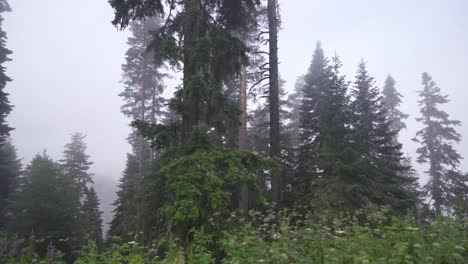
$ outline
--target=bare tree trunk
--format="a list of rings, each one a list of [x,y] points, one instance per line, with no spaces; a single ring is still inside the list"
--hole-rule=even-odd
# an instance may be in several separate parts
[[[144,139],[142,135],[140,133],[139,138],[139,143],[140,147],[139,154],[140,155],[139,160],[139,171],[141,175],[141,178],[143,178],[144,160]],[[140,119],[141,121],[145,121],[145,88],[144,81],[142,81],[140,91],[141,100],[140,111]]]
[[[247,140],[247,78],[246,67],[242,64],[240,72],[240,81],[239,104],[239,109],[241,112],[239,119],[240,119],[239,136],[238,141],[239,139],[239,149],[248,149]],[[249,200],[249,195],[248,187],[246,183],[241,183],[238,199],[238,205],[241,212],[243,216],[246,216],[248,212]]]
[[[275,159],[280,159],[280,140],[279,107],[279,88],[278,65],[278,27],[277,4],[277,0],[268,0],[267,10],[268,8],[269,37],[269,95],[270,129],[270,156]],[[274,168],[271,173],[271,185],[272,201],[275,207],[279,208],[281,196],[281,172],[280,168]]]
[[[200,0],[185,0],[184,3],[185,14],[183,24],[183,59],[184,63],[183,74],[183,89],[187,89],[187,85],[192,79],[193,75],[197,72],[198,68],[196,63],[194,60],[194,56],[197,40],[200,34]],[[198,118],[200,118],[198,113],[199,109],[194,108],[189,105],[189,99],[184,96],[182,100],[183,107],[188,109],[182,113],[182,140],[184,143],[189,142],[193,128],[199,122]],[[195,113],[184,113],[188,110],[190,111],[195,111]],[[196,102],[190,102],[191,104],[198,103]]]
[[[156,109],[157,105],[156,100],[157,86],[153,87],[152,95],[151,114],[151,121],[150,119],[151,124],[155,124],[156,122]],[[150,145],[149,150],[149,159],[151,163],[154,159],[155,154],[153,149]]]

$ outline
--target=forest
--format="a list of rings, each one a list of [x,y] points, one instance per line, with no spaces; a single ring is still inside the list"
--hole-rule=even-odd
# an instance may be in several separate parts
[[[462,141],[461,122],[453,118],[447,108],[451,100],[435,80],[438,73],[420,72],[417,102],[411,102],[420,112],[406,113],[400,108],[404,100],[397,79],[389,74],[380,86],[363,58],[356,64],[354,76],[345,76],[339,54],[328,54],[322,42],[317,41],[311,50],[309,66],[299,73],[293,90],[288,90],[279,68],[281,60],[282,5],[292,4],[276,0],[108,0],[108,7],[114,14],[111,24],[117,30],[129,32],[118,96],[122,99],[121,114],[130,120],[131,132],[126,139],[132,150],[126,154],[126,164],[120,178],[110,222],[105,224],[100,198],[94,184],[93,157],[88,153],[87,135],[82,132],[73,133],[63,148],[61,159],[54,160],[47,151],[40,151],[27,165],[18,154],[11,134],[14,129],[7,120],[14,107],[8,98],[16,91],[7,89],[12,80],[6,70],[16,47],[9,46],[3,15],[13,11],[7,0],[0,0],[0,263],[135,263],[209,264],[214,263],[406,263],[468,264],[468,173],[460,166],[463,158],[456,146]],[[406,129],[410,117],[417,122],[419,128],[412,136],[417,148],[413,157],[406,153],[399,133]]]

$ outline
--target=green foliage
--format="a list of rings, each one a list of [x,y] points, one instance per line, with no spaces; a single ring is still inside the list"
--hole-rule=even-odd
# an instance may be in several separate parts
[[[427,72],[422,73],[422,82],[423,88],[419,93],[420,101],[419,101],[421,117],[415,119],[422,124],[423,128],[416,133],[416,137],[413,140],[421,144],[416,151],[418,155],[417,162],[423,164],[429,164],[429,169],[425,172],[429,175],[429,180],[425,187],[426,193],[432,198],[435,212],[439,214],[450,212],[454,200],[450,198],[455,195],[450,187],[452,181],[458,181],[452,177],[457,176],[458,172],[456,172],[462,158],[453,145],[461,141],[461,135],[454,129],[462,123],[457,120],[451,120],[448,113],[441,109],[440,106],[449,102],[448,96],[441,94],[441,90]]]
[[[135,237],[135,233],[137,228],[136,221],[136,216],[137,212],[136,205],[136,194],[138,189],[139,179],[138,171],[139,173],[137,158],[133,155],[127,153],[127,158],[126,167],[120,180],[119,189],[117,192],[117,198],[114,203],[115,208],[113,211],[114,215],[110,223],[110,228],[108,233],[109,237],[116,236],[120,237],[125,242],[132,241]]]
[[[468,259],[468,243],[466,231],[450,219],[440,219],[428,224],[422,224],[410,219],[387,218],[382,212],[376,212],[367,216],[361,226],[356,222],[359,214],[352,218],[335,219],[332,224],[322,224],[318,221],[312,221],[308,218],[293,225],[292,218],[284,218],[279,225],[268,229],[268,219],[258,228],[248,225],[233,233],[227,233],[226,238],[222,243],[227,255],[222,263],[465,263]]]
[[[332,221],[324,220],[317,215],[303,214],[293,211],[280,212],[277,222],[273,221],[276,217],[273,211],[262,213],[250,212],[251,221],[247,222],[239,219],[234,215],[226,219],[222,230],[210,234],[201,230],[193,231],[193,238],[184,248],[170,241],[162,252],[158,243],[144,247],[134,241],[125,243],[119,242],[112,244],[101,252],[92,240],[79,252],[76,264],[100,263],[107,264],[127,263],[150,264],[168,264],[253,263],[350,263],[399,263],[464,264],[468,259],[468,231],[450,218],[439,218],[429,222],[421,222],[409,217],[398,218],[390,215],[388,208],[367,208],[346,217],[336,218]],[[0,263],[63,263],[61,254],[39,256],[35,242],[21,240],[12,240],[1,234],[0,239]],[[12,251],[13,245],[18,250]],[[166,236],[165,241],[172,240]]]
[[[92,178],[93,174],[89,173],[90,166],[94,163],[88,159],[91,157],[86,153],[87,146],[85,142],[86,135],[79,133],[74,133],[71,137],[70,142],[65,145],[64,158],[60,160],[64,173],[73,180],[78,192],[80,193],[80,197],[83,197],[86,189],[86,185],[93,182]]]
[[[6,141],[0,144],[0,229],[4,229],[6,226],[8,213],[7,206],[11,199],[16,187],[18,183],[18,179],[20,175],[22,166],[20,161],[17,157],[16,150],[12,143],[10,141]]]
[[[99,200],[97,194],[94,189],[94,187],[89,187],[85,192],[85,198],[83,202],[81,207],[81,211],[83,222],[84,229],[86,232],[85,239],[90,240],[96,241],[98,247],[103,245],[102,219],[102,213],[99,207]]]
[[[7,39],[7,35],[3,28],[3,15],[2,13],[11,11],[9,4],[6,0],[0,0],[0,143],[4,143],[8,138],[10,131],[14,129],[8,125],[6,119],[12,109],[12,106],[9,101],[8,96],[9,95],[5,90],[7,83],[11,81],[11,78],[6,75],[6,70],[5,63],[11,60],[8,56],[12,53],[6,46]]]
[[[170,193],[171,200],[164,205],[162,211],[168,223],[175,226],[179,235],[184,235],[193,227],[199,227],[205,225],[211,217],[224,217],[230,214],[232,196],[242,182],[249,185],[252,190],[256,190],[255,171],[268,168],[269,162],[260,158],[249,152],[237,149],[228,149],[211,144],[202,127],[194,134],[192,144],[184,145],[174,150],[161,160],[160,174],[167,180],[166,191]]]
[[[20,179],[17,190],[10,205],[11,218],[9,224],[9,231],[16,233],[24,237],[33,232],[44,241],[42,249],[42,254],[46,251],[47,245],[51,243],[64,252],[68,253],[67,258],[71,258],[72,252],[80,247],[82,236],[79,205],[79,195],[75,186],[72,178],[63,173],[61,166],[52,160],[45,154],[35,156],[26,170],[25,174]]]

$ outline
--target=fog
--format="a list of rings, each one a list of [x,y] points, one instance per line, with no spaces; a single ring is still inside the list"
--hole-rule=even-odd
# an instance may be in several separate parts
[[[10,2],[13,12],[5,15],[4,27],[8,35],[8,48],[13,51],[12,62],[7,64],[7,74],[14,80],[6,86],[14,108],[8,120],[15,129],[11,135],[24,164],[28,163],[35,154],[45,149],[55,159],[61,159],[64,144],[68,142],[70,134],[77,131],[87,134],[88,152],[94,164],[92,168],[103,208],[107,210],[104,222],[110,221],[108,205],[113,201],[115,187],[124,167],[126,154],[131,150],[125,139],[129,133],[128,120],[120,112],[121,99],[117,95],[122,89],[120,67],[124,60],[128,32],[115,29],[110,23],[114,13],[107,1],[85,0],[78,1],[64,0],[15,0]],[[452,118],[463,122],[458,131],[464,136],[468,135],[468,111],[466,106],[468,66],[468,3],[464,0],[406,0],[378,1],[372,0],[342,1],[281,0],[280,4],[282,23],[280,34],[279,52],[281,77],[286,80],[286,90],[291,91],[298,76],[306,72],[316,41],[320,40],[327,54],[331,57],[335,52],[341,57],[348,80],[354,79],[356,66],[362,57],[367,63],[369,71],[376,79],[376,84],[381,87],[387,74],[391,74],[397,80],[397,88],[404,96],[402,111],[411,115],[407,122],[408,129],[400,133],[405,152],[415,158],[414,150],[418,146],[410,140],[419,127],[413,119],[419,115],[416,90],[421,89],[421,73],[427,70],[451,101],[445,108]],[[468,137],[457,148],[462,156],[468,157]],[[468,171],[468,161],[464,160],[461,167],[462,171]]]

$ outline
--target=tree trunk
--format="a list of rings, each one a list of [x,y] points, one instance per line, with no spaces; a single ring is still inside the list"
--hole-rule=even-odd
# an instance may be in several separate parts
[[[186,13],[184,17],[183,26],[183,59],[184,63],[183,74],[183,89],[186,89],[188,84],[192,79],[192,78],[197,71],[197,66],[194,60],[194,55],[197,40],[200,34],[200,22],[200,0],[185,0],[184,7]],[[198,122],[196,113],[192,113],[191,109],[194,107],[189,104],[194,104],[198,102],[190,102],[189,98],[186,97],[186,93],[183,93],[182,98],[182,103],[184,110],[182,114],[182,142],[187,143],[190,139],[191,133],[193,128]],[[192,109],[196,111],[199,109]]]
[[[241,113],[239,119],[240,119],[239,136],[239,149],[248,149],[247,138],[247,88],[246,67],[242,64],[240,72],[240,81],[239,104],[239,109]],[[241,212],[243,216],[246,216],[248,212],[249,199],[249,195],[248,187],[246,183],[241,183],[238,199],[238,205]]]
[[[154,125],[156,122],[156,109],[157,105],[156,100],[157,92],[157,88],[155,85],[153,88],[152,94],[151,113],[151,118],[150,122]],[[149,148],[149,159],[151,163],[155,158],[155,154],[153,149],[150,145]]]
[[[269,95],[270,129],[270,156],[275,159],[279,160],[280,156],[280,140],[279,107],[279,88],[278,65],[278,27],[277,4],[277,0],[268,0],[268,6],[269,40]],[[274,168],[271,173],[271,184],[272,202],[277,210],[279,207],[281,196],[281,172],[280,168]]]
[[[141,178],[143,178],[144,160],[144,139],[142,135],[140,133],[139,138],[139,143],[140,147],[139,152],[139,173],[141,174]],[[145,88],[144,81],[142,81],[140,89],[141,104],[140,107],[140,119],[141,121],[145,121]]]

